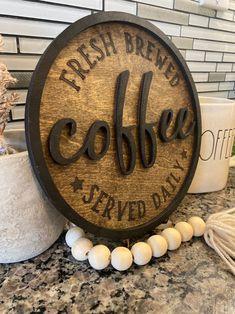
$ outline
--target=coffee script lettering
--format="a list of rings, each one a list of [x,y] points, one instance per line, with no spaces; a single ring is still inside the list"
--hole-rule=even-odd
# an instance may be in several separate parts
[[[116,83],[114,118],[113,122],[117,156],[117,162],[120,172],[124,175],[130,175],[134,170],[136,163],[136,158],[137,152],[135,140],[133,134],[133,129],[137,129],[138,135],[138,143],[141,161],[143,167],[148,168],[152,167],[156,161],[157,149],[157,143],[156,139],[157,133],[154,128],[158,122],[146,123],[146,115],[149,91],[150,90],[153,73],[150,71],[143,74],[139,93],[138,110],[138,121],[137,125],[123,126],[123,112],[128,82],[130,74],[128,70],[121,72],[117,78]],[[64,118],[56,122],[52,128],[49,135],[49,151],[53,160],[60,165],[68,165],[79,160],[84,153],[92,160],[98,161],[105,155],[109,148],[110,142],[110,126],[106,121],[96,120],[89,128],[82,147],[73,155],[67,159],[60,153],[60,140],[63,129],[68,127],[68,136],[72,137],[77,131],[77,126],[76,121],[70,118]],[[188,107],[179,108],[179,110],[174,120],[174,112],[170,109],[163,110],[160,119],[158,129],[159,136],[162,141],[168,143],[176,139],[184,140],[193,132],[195,125],[195,121],[190,121]],[[97,132],[103,132],[103,141],[101,150],[97,153],[95,150],[95,143]],[[125,142],[129,151],[127,164],[124,162],[123,143]],[[149,144],[148,152],[146,152],[146,140]]]

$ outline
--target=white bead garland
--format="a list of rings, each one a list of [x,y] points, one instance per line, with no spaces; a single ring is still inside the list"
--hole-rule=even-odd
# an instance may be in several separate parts
[[[193,235],[194,232],[192,226],[188,223],[183,221],[181,222],[176,223],[175,227],[176,231],[177,229],[181,235],[182,241],[183,242],[184,242],[188,241],[192,239]]]
[[[130,250],[128,248],[124,247],[118,247],[114,249],[111,254],[111,264],[115,269],[120,271],[124,271],[131,267],[133,261],[133,257]]]
[[[151,260],[152,256],[152,250],[149,244],[144,242],[138,242],[132,246],[131,250],[132,256],[133,254],[134,263],[140,266],[145,265]]]
[[[191,217],[188,221],[188,223],[192,226],[194,234],[193,232],[193,235],[197,237],[198,237],[203,235],[206,229],[206,225],[204,221],[202,220],[203,219],[197,216],[195,216]]]
[[[159,235],[152,235],[147,241],[147,242],[150,246],[152,250],[152,253],[154,257],[160,257],[164,255],[167,251],[168,247],[168,244],[166,240],[163,236]]]
[[[181,235],[178,230],[177,230],[174,228],[166,228],[166,229],[162,231],[162,235],[166,240],[168,244],[168,250],[175,250],[180,247],[181,241]]]
[[[72,254],[75,259],[79,261],[83,261],[87,259],[92,267],[97,270],[105,269],[110,263],[117,270],[124,271],[130,268],[133,262],[138,265],[145,265],[150,261],[152,257],[161,257],[169,250],[175,250],[180,246],[181,242],[189,241],[194,236],[200,236],[204,234],[206,228],[206,224],[200,217],[194,216],[189,219],[188,222],[179,222],[173,227],[168,227],[162,231],[161,235],[154,235],[148,238],[146,242],[138,242],[132,246],[131,250],[125,247],[117,247],[111,253],[107,246],[101,244],[93,246],[93,243],[88,239],[84,237],[85,235],[83,229],[76,227],[70,228],[67,232],[65,238],[67,245],[71,247]]]
[[[93,244],[89,239],[85,238],[81,238],[77,240],[76,240],[73,245],[71,251],[72,254],[75,259],[79,261],[83,261],[87,259],[88,258],[88,254],[91,249],[92,249],[93,245]]]
[[[97,270],[101,270],[107,267],[110,263],[110,257],[111,253],[108,247],[104,245],[97,245],[93,247],[88,254],[88,259],[90,264],[93,268]]]
[[[84,237],[85,233],[84,233],[83,229],[82,229],[79,227],[73,227],[69,229],[66,234],[65,239],[66,242],[69,247],[72,247],[75,241],[79,239],[80,238]]]

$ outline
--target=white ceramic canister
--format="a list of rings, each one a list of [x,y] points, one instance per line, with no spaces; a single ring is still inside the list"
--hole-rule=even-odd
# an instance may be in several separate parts
[[[201,144],[199,160],[193,180],[187,193],[203,193],[217,191],[225,188],[227,182],[229,170],[229,164],[232,165],[231,158],[231,153],[233,145],[235,133],[235,102],[231,100],[221,98],[205,97],[199,97],[201,112],[202,125]]]
[[[50,247],[59,237],[63,229],[65,222],[65,218],[53,207],[46,201],[40,188],[32,171],[28,154],[26,150],[24,130],[10,130],[5,132],[6,141],[21,152],[10,155],[0,156],[0,263],[9,263],[21,261],[31,258],[41,253]]]

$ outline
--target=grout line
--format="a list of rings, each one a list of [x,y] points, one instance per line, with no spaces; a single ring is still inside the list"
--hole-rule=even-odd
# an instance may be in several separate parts
[[[20,38],[26,38],[37,39],[48,40],[52,40],[56,37],[47,37],[41,36],[25,35],[15,34],[1,33],[1,35],[9,37],[15,37],[15,39],[17,35]]]
[[[17,53],[21,54],[20,53],[20,48],[19,39],[17,35],[16,37],[17,51]]]
[[[40,53],[23,53],[19,51],[21,50],[18,50],[19,47],[18,46],[19,43],[17,43],[17,48],[17,52],[11,53],[13,52],[0,52],[0,56],[5,55],[20,56],[41,56],[43,53],[44,52]]]
[[[9,116],[9,120],[12,121],[13,120],[12,117],[12,111],[10,109]]]

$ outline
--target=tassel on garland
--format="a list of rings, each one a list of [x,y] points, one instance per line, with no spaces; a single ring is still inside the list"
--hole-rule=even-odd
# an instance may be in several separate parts
[[[204,238],[206,242],[210,247],[214,249],[231,270],[234,276],[235,274],[235,216],[235,206],[234,208],[210,215],[206,223],[206,230],[204,234]]]

